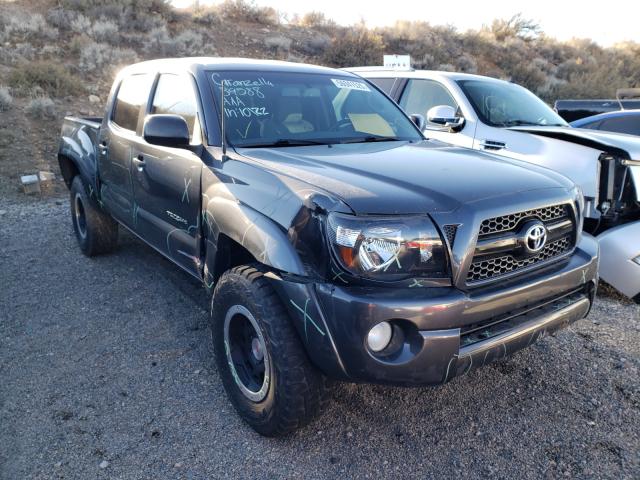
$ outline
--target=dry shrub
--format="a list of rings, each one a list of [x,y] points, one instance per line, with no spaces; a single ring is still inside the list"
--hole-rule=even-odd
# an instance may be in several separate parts
[[[201,34],[192,30],[185,30],[173,38],[165,27],[160,27],[150,31],[144,43],[144,48],[147,53],[165,56],[196,56],[205,53],[205,45],[203,37]]]
[[[283,52],[287,52],[291,49],[292,40],[286,37],[282,36],[272,36],[274,37],[269,37],[264,40],[264,43],[267,48],[277,53]]]
[[[120,38],[119,33],[119,28],[118,24],[111,20],[101,18],[93,23],[93,24],[87,33],[98,42],[105,42],[113,44],[117,44]]]
[[[37,61],[18,65],[9,75],[9,85],[22,94],[28,94],[36,91],[40,91],[54,97],[61,97],[77,93],[83,90],[81,83],[60,64],[49,61]]]
[[[316,11],[312,11],[304,14],[294,20],[296,24],[303,27],[308,28],[319,30],[334,30],[337,28],[337,24],[332,20],[327,18],[324,13]]]
[[[261,7],[257,5],[252,1],[242,0],[226,0],[217,7],[220,16],[227,20],[273,26],[279,24],[279,16],[277,11],[270,7]]]
[[[362,65],[376,65],[381,63],[384,52],[384,42],[381,36],[375,32],[361,25],[354,28],[344,30],[336,37],[332,41],[325,51],[323,56],[323,60],[326,64],[337,67],[342,67]]]
[[[13,102],[13,98],[10,93],[9,88],[5,86],[0,86],[0,111],[5,111],[10,109]]]
[[[25,108],[26,113],[31,116],[37,118],[50,118],[55,117],[55,105],[52,99],[48,97],[44,96],[38,96],[29,101]]]
[[[107,44],[93,42],[89,42],[81,49],[79,66],[82,71],[91,72],[108,67],[111,72],[132,63],[135,63],[138,59],[136,52],[130,49],[115,48]]]
[[[50,27],[47,23],[43,15],[36,13],[17,11],[8,14],[2,21],[4,25],[4,31],[3,36],[5,41],[10,39],[15,40],[50,40],[55,39],[58,35],[57,29]]]

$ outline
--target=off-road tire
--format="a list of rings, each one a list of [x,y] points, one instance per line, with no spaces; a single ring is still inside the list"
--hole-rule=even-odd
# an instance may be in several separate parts
[[[118,225],[116,221],[99,207],[94,200],[89,197],[85,186],[80,177],[76,175],[72,182],[70,190],[70,205],[73,228],[82,253],[89,257],[113,251],[117,245],[118,237]]]
[[[310,362],[302,344],[280,299],[269,282],[255,266],[247,265],[233,268],[222,275],[216,286],[212,297],[211,324],[213,343],[218,369],[228,396],[241,418],[259,433],[265,436],[279,436],[304,426],[321,411],[326,399],[325,378]],[[225,318],[230,310],[238,305],[247,309],[252,315],[261,330],[270,364],[270,378],[264,399],[253,402],[243,393],[237,382],[241,381],[232,369],[225,350],[224,329]]]

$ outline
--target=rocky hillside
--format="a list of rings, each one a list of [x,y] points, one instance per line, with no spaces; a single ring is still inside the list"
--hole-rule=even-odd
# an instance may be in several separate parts
[[[496,22],[478,31],[459,32],[451,27],[434,26],[423,22],[401,22],[392,27],[372,30],[363,25],[340,27],[320,13],[312,12],[301,17],[289,18],[270,8],[259,7],[244,0],[230,0],[216,6],[197,10],[176,10],[162,0],[34,0],[0,3],[0,196],[17,195],[19,175],[40,170],[56,170],[56,142],[61,119],[66,113],[100,114],[114,75],[121,66],[143,59],[200,55],[272,58],[337,66],[380,64],[383,53],[411,54],[415,67],[463,71],[491,75],[524,84],[548,101],[569,97],[604,97],[614,95],[616,88],[640,85],[640,45],[633,43],[605,49],[588,40],[559,42],[544,35],[537,25],[520,17]]]

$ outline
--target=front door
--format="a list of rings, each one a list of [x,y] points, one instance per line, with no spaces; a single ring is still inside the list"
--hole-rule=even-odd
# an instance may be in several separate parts
[[[399,105],[408,114],[421,114],[427,121],[424,133],[427,138],[431,138],[455,145],[472,149],[474,133],[474,125],[468,121],[460,131],[452,132],[447,130],[443,130],[440,126],[429,123],[427,113],[432,107],[444,105],[450,106],[456,110],[459,108],[457,103],[449,91],[444,85],[437,81],[429,79],[409,79],[399,99]]]
[[[155,247],[188,271],[198,275],[200,269],[200,242],[201,180],[202,162],[199,156],[190,150],[151,145],[141,138],[132,153],[132,171],[134,202],[134,230]],[[197,117],[197,104],[192,82],[187,75],[161,74],[149,108],[149,114],[180,114],[188,123],[192,144],[201,144],[200,126]]]

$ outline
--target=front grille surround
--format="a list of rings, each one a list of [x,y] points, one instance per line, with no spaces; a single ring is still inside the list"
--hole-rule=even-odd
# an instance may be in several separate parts
[[[508,238],[513,243],[506,248],[485,251],[478,247],[467,272],[466,279],[466,284],[470,286],[476,286],[526,272],[569,255],[574,250],[576,239],[576,221],[570,204],[562,203],[546,207],[528,210],[486,219],[481,224],[478,234],[478,241],[490,245]],[[518,242],[526,223],[536,219],[541,221],[545,226],[550,237],[547,244],[541,251],[535,254],[528,254]],[[560,229],[556,227],[563,225]]]

